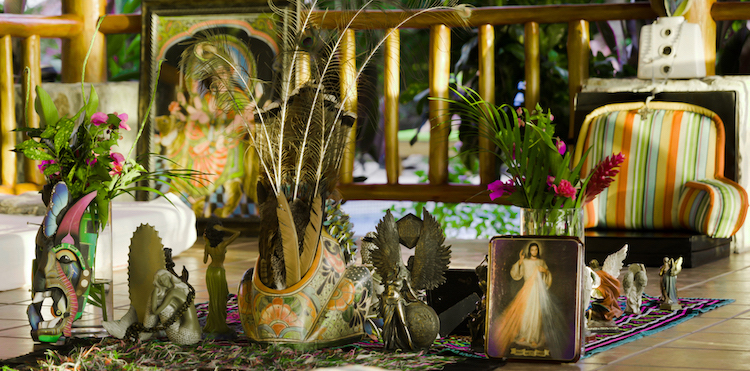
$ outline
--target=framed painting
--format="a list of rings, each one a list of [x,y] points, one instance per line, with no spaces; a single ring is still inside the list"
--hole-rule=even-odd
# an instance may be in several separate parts
[[[583,247],[577,238],[530,236],[526,237],[509,236],[493,238],[490,243],[488,286],[487,324],[485,346],[489,357],[574,362],[580,357],[583,340],[583,296],[581,290],[583,258]]]
[[[142,7],[141,76],[139,110],[141,119],[145,118],[144,132],[138,144],[139,160],[149,169],[170,168],[188,168],[205,173],[201,181],[190,184],[172,184],[162,191],[179,192],[198,217],[241,218],[255,214],[254,202],[258,171],[255,151],[248,147],[248,132],[252,127],[255,105],[248,106],[243,112],[217,107],[210,91],[201,82],[192,80],[189,66],[181,66],[183,52],[193,43],[206,35],[219,35],[236,50],[237,62],[246,66],[255,96],[260,106],[273,100],[276,93],[272,83],[279,70],[276,60],[279,54],[286,24],[268,5],[266,0],[245,1],[215,0],[192,1],[144,0]],[[153,107],[146,113],[153,98]],[[275,2],[282,7],[287,3]]]

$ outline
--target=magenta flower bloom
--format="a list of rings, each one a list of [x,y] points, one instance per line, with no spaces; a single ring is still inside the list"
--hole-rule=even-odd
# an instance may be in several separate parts
[[[100,112],[95,112],[91,117],[91,123],[97,126],[99,126],[106,123],[108,119],[108,115],[104,113]]]
[[[547,184],[549,188],[553,188],[555,184],[554,185],[555,178],[552,176],[548,176],[547,180]]]
[[[85,161],[88,166],[92,166],[96,164],[97,163],[97,159],[95,158],[88,158],[90,159],[85,159]]]
[[[576,197],[576,190],[568,180],[561,180],[559,185],[552,185],[552,187],[558,196],[571,198],[574,201]]]
[[[614,180],[614,177],[619,171],[618,167],[624,162],[625,156],[621,153],[607,157],[598,164],[592,173],[585,192],[585,203],[593,201],[595,197],[609,187]]]
[[[565,155],[566,151],[566,146],[565,142],[558,137],[556,139],[556,144],[558,151],[560,154],[561,155]]]
[[[490,195],[491,201],[501,197],[505,194],[512,194],[515,190],[512,179],[502,183],[501,179],[488,184],[487,188],[491,191]]]
[[[127,131],[130,131],[131,129],[127,124],[128,117],[127,113],[119,114],[118,115],[115,111],[115,115],[120,119],[119,128],[123,129]]]
[[[43,160],[38,166],[39,170],[42,172],[50,165],[56,163],[56,160],[52,159],[53,160]]]
[[[125,157],[120,153],[114,152],[110,154],[110,158],[113,160],[112,163],[112,169],[109,173],[110,176],[113,176],[122,174]]]

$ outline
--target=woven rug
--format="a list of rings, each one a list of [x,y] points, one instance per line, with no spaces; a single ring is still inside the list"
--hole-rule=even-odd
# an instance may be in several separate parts
[[[587,336],[586,340],[584,358],[618,346],[670,328],[700,314],[734,302],[734,299],[679,298],[683,309],[675,311],[659,310],[659,298],[644,294],[641,309],[641,314],[624,314],[615,321],[620,328],[609,331],[600,331]],[[444,354],[452,353],[463,357],[486,358],[484,354],[472,351],[468,337],[451,336],[446,338],[436,340],[431,350],[435,353]],[[237,312],[236,297],[230,294],[227,322],[240,333],[242,329]],[[353,344],[352,346],[362,349],[377,350],[382,349],[382,343],[372,340]],[[199,320],[204,321],[207,314],[207,304],[197,304]],[[624,311],[626,297],[619,297],[619,305]]]
[[[76,369],[74,365],[85,366],[87,370],[123,370],[128,369],[177,370],[215,369],[228,370],[306,370],[329,367],[340,367],[352,365],[372,366],[393,370],[490,370],[503,365],[505,361],[489,359],[483,354],[471,349],[468,337],[454,336],[436,340],[431,349],[420,352],[383,351],[381,342],[370,339],[340,347],[304,352],[281,346],[264,346],[250,342],[242,335],[236,341],[204,341],[188,346],[180,346],[164,340],[151,340],[135,344],[111,338],[101,340],[83,339],[72,339],[69,345],[36,352],[15,360],[8,360],[12,370],[45,369]],[[646,296],[643,301],[642,314],[621,316],[616,322],[621,326],[617,331],[598,333],[587,339],[584,358],[669,328],[700,314],[730,303],[734,300],[722,299],[681,298],[682,310],[672,312],[659,310],[657,298]],[[227,322],[241,334],[242,330],[237,311],[236,297],[232,296],[229,301]],[[207,314],[207,304],[197,304],[199,319],[203,323]],[[624,297],[620,305],[624,307]]]
[[[609,331],[600,331],[587,336],[585,346],[585,352],[581,357],[585,358],[618,346],[670,328],[700,314],[734,302],[732,299],[680,298],[682,310],[672,311],[659,309],[659,298],[644,294],[641,309],[641,314],[624,314],[615,321],[620,328]],[[436,340],[432,348],[438,353],[453,353],[463,357],[486,358],[484,354],[472,351],[467,337],[453,336]],[[230,294],[227,322],[240,333],[242,329],[237,313],[236,297]],[[364,341],[353,345],[363,349],[382,349],[382,343],[375,341]],[[199,320],[204,321],[207,314],[207,304],[197,304]],[[626,297],[622,296],[618,301],[620,306],[624,311]]]

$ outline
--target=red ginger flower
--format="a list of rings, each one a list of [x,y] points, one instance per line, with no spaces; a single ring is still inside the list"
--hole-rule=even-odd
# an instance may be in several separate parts
[[[614,180],[614,176],[619,172],[619,166],[624,162],[625,156],[621,153],[607,157],[597,165],[593,172],[586,188],[585,197],[585,203],[588,203],[594,200],[596,196],[609,187]]]

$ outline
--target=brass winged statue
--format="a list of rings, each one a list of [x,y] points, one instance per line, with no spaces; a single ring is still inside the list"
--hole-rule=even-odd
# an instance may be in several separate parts
[[[372,239],[374,247],[370,254],[375,273],[381,277],[384,291],[380,299],[380,311],[384,322],[382,334],[385,349],[395,349],[412,350],[428,348],[436,338],[439,327],[439,319],[434,310],[419,299],[418,291],[434,289],[446,281],[444,274],[450,263],[450,246],[443,245],[445,238],[443,231],[436,219],[425,210],[423,221],[411,213],[397,222],[389,210],[376,227],[377,231]],[[415,248],[415,254],[409,259],[408,264],[404,264],[401,251],[401,244],[408,248]]]

